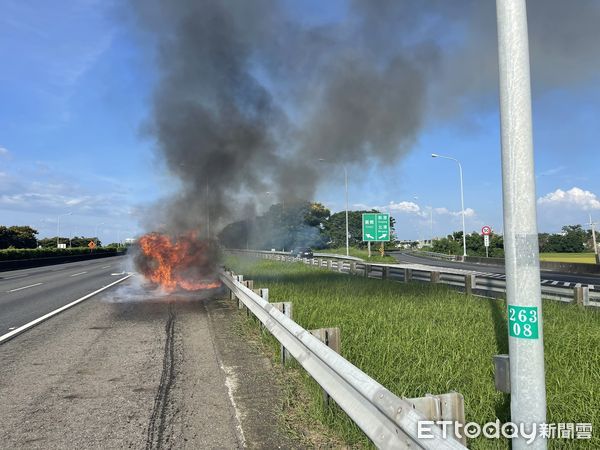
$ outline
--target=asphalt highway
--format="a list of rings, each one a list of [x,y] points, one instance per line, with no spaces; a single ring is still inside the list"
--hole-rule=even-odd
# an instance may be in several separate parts
[[[105,286],[123,277],[126,259],[125,255],[85,261],[5,272],[0,272],[0,336]]]
[[[425,257],[417,256],[400,252],[389,252],[389,254],[395,258],[401,263],[419,264],[440,267],[467,270],[472,271],[476,274],[494,277],[500,279],[505,279],[505,267],[502,265],[494,265],[458,262],[441,260]],[[564,287],[589,286],[591,290],[600,290],[600,275],[586,274],[575,274],[559,272],[541,271],[541,282],[543,285]]]
[[[276,381],[277,373],[257,346],[239,334],[240,321],[246,320],[234,302],[224,298],[222,290],[174,294],[158,293],[137,274],[5,341],[0,344],[0,448],[67,449],[144,448],[301,448],[283,430],[280,419],[283,398]],[[0,302],[2,333],[123,278],[127,258],[111,258],[0,274],[1,295]]]

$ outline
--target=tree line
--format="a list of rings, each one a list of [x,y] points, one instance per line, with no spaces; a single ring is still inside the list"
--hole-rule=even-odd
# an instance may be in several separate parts
[[[0,249],[24,249],[47,248],[56,248],[57,244],[57,237],[53,237],[41,239],[37,239],[38,231],[30,226],[0,226]],[[90,241],[94,241],[99,248],[103,243],[96,237],[76,236],[71,238],[63,237],[58,238],[59,242],[64,244],[68,247],[87,247]],[[117,244],[112,244],[109,246],[117,246]]]
[[[593,253],[593,239],[591,230],[584,230],[582,225],[568,225],[563,226],[560,233],[539,233],[538,237],[540,253],[579,253],[588,251]],[[459,255],[463,255],[462,231],[459,231],[440,239],[434,240],[431,247],[432,251],[446,254]],[[466,235],[466,240],[467,254],[471,256],[485,256],[485,250],[483,238],[480,234],[476,232]],[[503,235],[493,234],[490,236],[489,257],[504,257]]]
[[[345,211],[331,214],[330,210],[320,203],[305,201],[274,204],[264,214],[231,223],[220,232],[218,237],[222,244],[230,248],[242,248],[290,250],[297,247],[310,247],[315,249],[344,247],[346,242],[345,225],[346,227]],[[363,247],[367,245],[362,240],[362,213],[379,213],[376,209],[375,210],[349,211],[348,217],[349,231],[349,244],[354,247]],[[395,220],[391,218],[391,226],[392,240],[395,241],[394,232]]]

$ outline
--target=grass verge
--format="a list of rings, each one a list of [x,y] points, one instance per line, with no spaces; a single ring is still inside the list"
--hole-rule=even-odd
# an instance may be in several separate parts
[[[382,257],[377,249],[376,251],[374,246],[372,246],[372,255],[370,259],[368,256],[368,251],[365,249],[359,249],[351,247],[349,248],[349,252],[350,256],[361,258],[367,261],[372,262],[395,263],[399,262],[393,257],[387,255]],[[346,256],[346,250],[345,246],[340,248],[328,249],[315,250],[315,252],[320,253],[327,253],[341,255]]]
[[[497,419],[509,421],[509,396],[498,392],[494,389],[492,355],[508,352],[505,301],[468,297],[443,285],[409,284],[354,277],[305,266],[301,263],[289,264],[271,261],[252,261],[230,258],[226,263],[234,270],[255,281],[255,286],[269,287],[271,301],[292,301],[294,306],[294,320],[306,329],[337,326],[341,329],[343,356],[397,395],[404,397],[414,397],[456,391],[464,395],[467,420],[482,424]],[[545,360],[548,409],[548,423],[591,422],[597,431],[600,426],[600,362],[598,356],[600,345],[600,312],[547,301],[544,305]],[[335,409],[323,408],[319,387],[307,376],[303,376],[313,401],[305,405],[305,413],[334,430],[351,446],[369,447],[369,441],[348,417]],[[549,442],[549,448],[600,448],[600,431],[589,441],[557,439]],[[507,448],[508,442],[480,438],[469,442],[469,446],[476,449]],[[272,348],[275,353],[277,346],[273,342]]]
[[[545,261],[561,262],[572,263],[584,263],[595,264],[595,253],[540,253],[540,260]]]

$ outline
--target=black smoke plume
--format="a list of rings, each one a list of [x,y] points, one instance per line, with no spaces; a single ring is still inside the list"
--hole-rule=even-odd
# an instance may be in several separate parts
[[[253,215],[255,205],[274,200],[311,199],[320,180],[339,175],[340,164],[392,163],[411,149],[428,119],[452,118],[469,106],[496,101],[497,69],[495,2],[475,0],[351,0],[339,2],[288,2],[272,0],[132,0],[135,20],[145,44],[155,49],[158,78],[147,128],[169,169],[181,182],[180,194],[158,209],[165,227],[175,232],[205,224],[217,228],[231,218]],[[596,0],[563,1],[532,0],[528,1],[534,85],[543,89],[558,87],[564,82],[584,82],[598,76],[600,3]]]

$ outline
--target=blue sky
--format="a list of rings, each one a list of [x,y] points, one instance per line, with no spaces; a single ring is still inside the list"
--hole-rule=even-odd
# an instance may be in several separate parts
[[[156,202],[177,190],[179,182],[169,175],[154,148],[155,144],[143,131],[157,76],[152,57],[129,20],[110,2],[90,0],[58,2],[4,0],[0,24],[0,127],[0,214],[4,225],[28,224],[38,229],[41,236],[55,236],[58,216],[71,212],[60,219],[61,235],[93,235],[97,230],[104,243],[131,236],[143,230],[140,224]],[[499,125],[496,85],[486,81],[460,100],[462,107],[446,111],[447,98],[437,97],[457,73],[450,64],[434,75],[423,126],[407,154],[395,161],[348,165],[350,204],[354,207],[378,207],[389,210],[396,218],[399,237],[409,239],[430,237],[430,209],[433,213],[433,234],[438,237],[460,228],[460,206],[458,168],[452,161],[430,158],[433,152],[459,159],[463,166],[468,232],[490,224],[496,231],[502,231],[502,206]],[[573,72],[568,72],[560,50],[549,56],[541,41],[531,38],[535,154],[539,227],[540,231],[557,232],[562,225],[587,222],[589,213],[600,222],[600,148],[600,72],[597,66],[578,68],[597,56],[582,48],[565,46]],[[325,11],[317,1],[286,3],[288,9],[307,23],[319,24],[345,20],[345,2],[331,2]],[[335,211],[342,210],[344,196],[341,160],[337,176],[318,187],[316,198]],[[440,45],[458,49],[468,36],[457,27],[453,33],[439,38]],[[479,85],[479,73],[466,82]],[[600,42],[600,27],[594,41]],[[487,38],[495,39],[495,28]]]

